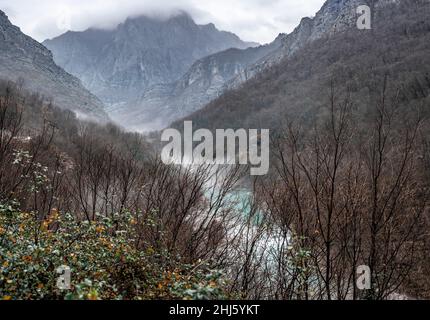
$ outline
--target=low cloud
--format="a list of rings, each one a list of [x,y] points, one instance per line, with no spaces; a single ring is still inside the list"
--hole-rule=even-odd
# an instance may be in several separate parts
[[[40,41],[57,36],[68,30],[81,31],[90,27],[113,28],[130,16],[144,15],[167,17],[178,11],[186,11],[200,24],[213,23],[220,29],[234,32],[244,40],[265,43],[272,41],[279,33],[291,32],[303,16],[312,16],[323,4],[324,0],[217,0],[158,0],[62,0],[47,0],[41,1],[27,0],[0,0],[0,9],[6,12],[14,24],[18,25],[27,34]]]

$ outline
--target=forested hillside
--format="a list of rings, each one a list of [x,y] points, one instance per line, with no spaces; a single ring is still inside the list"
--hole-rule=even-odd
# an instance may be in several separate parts
[[[237,262],[248,258],[240,245],[252,226],[250,220],[232,209],[234,205],[227,201],[227,195],[244,174],[241,168],[212,170],[206,166],[189,170],[163,164],[149,144],[139,134],[123,132],[113,124],[101,125],[77,120],[74,113],[61,110],[36,94],[29,93],[12,82],[0,82],[0,297],[5,299],[207,299],[239,296],[236,286],[240,279],[229,282],[224,270],[241,267]],[[57,284],[59,275],[56,270],[64,264],[72,270],[72,286],[67,290],[60,290]],[[216,191],[208,182],[214,180],[220,184]]]
[[[260,74],[236,90],[232,90],[194,114],[186,118],[194,121],[196,126],[204,128],[249,128],[253,127],[276,128],[282,127],[288,120],[299,119],[309,124],[319,117],[320,110],[328,96],[330,86],[333,82],[338,90],[348,90],[357,106],[364,114],[369,107],[368,102],[372,92],[387,77],[391,90],[398,90],[405,108],[414,101],[421,103],[428,102],[428,98],[430,82],[429,78],[430,40],[429,2],[424,0],[405,0],[382,7],[374,11],[372,30],[359,30],[353,25],[345,31],[324,37],[309,44],[267,71]]]
[[[131,300],[172,299],[374,300],[430,298],[430,112],[430,4],[428,0],[372,1],[372,30],[359,30],[348,22],[355,19],[355,0],[329,0],[323,7],[324,14],[302,20],[301,26],[310,26],[278,39],[294,39],[276,47],[274,59],[240,87],[229,91],[186,119],[194,122],[194,128],[270,129],[270,170],[266,176],[251,177],[247,165],[216,165],[210,163],[188,166],[161,162],[159,132],[147,136],[124,131],[112,123],[83,121],[76,109],[60,104],[41,93],[27,90],[42,85],[30,76],[26,82],[0,80],[0,298],[7,300],[33,299]],[[202,60],[194,65],[195,74],[210,80],[201,88],[196,81],[196,93],[212,88],[212,66],[224,66],[225,80],[237,73],[234,64],[243,58],[242,51],[230,50]],[[369,268],[369,287],[363,290],[356,283],[362,266]],[[70,268],[71,282],[67,289],[58,284],[59,271]],[[250,65],[258,59],[261,48],[248,50]],[[198,28],[188,17],[182,16],[175,22]],[[193,86],[191,72],[185,76],[182,90]],[[155,106],[150,115],[153,121],[165,115]],[[173,126],[183,129],[183,120]],[[297,39],[307,39],[300,46]]]

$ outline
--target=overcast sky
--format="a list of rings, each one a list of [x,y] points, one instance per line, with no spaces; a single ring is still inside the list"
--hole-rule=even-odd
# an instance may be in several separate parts
[[[54,37],[68,30],[80,31],[92,27],[111,28],[122,22],[129,16],[144,14],[151,15],[168,15],[179,10],[184,10],[190,13],[197,23],[202,24],[213,22],[219,29],[234,32],[244,40],[264,43],[271,42],[278,34],[292,31],[302,17],[315,15],[325,0],[90,0],[0,0],[0,9],[6,12],[12,22],[20,27],[22,31],[39,41]]]

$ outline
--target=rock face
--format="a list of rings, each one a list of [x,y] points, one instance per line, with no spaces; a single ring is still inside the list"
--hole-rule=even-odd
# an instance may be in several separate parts
[[[58,107],[74,111],[83,118],[88,118],[93,120],[106,121],[109,119],[104,110],[103,103],[94,95],[84,88],[80,81],[75,77],[67,73],[54,62],[51,52],[41,44],[22,33],[18,27],[12,25],[5,13],[0,10],[0,78],[7,80],[18,81],[22,80],[25,88],[31,91],[42,94],[50,98]]]
[[[250,48],[245,50],[235,49],[229,49],[201,59],[194,63],[185,75],[175,82],[167,84],[162,84],[151,87],[139,98],[126,104],[120,104],[111,108],[109,112],[113,119],[131,130],[142,131],[147,131],[163,129],[171,123],[196,111],[219,96],[228,89],[228,84],[234,79],[238,77],[245,81],[244,71],[263,57],[279,49],[283,35],[280,35],[274,42],[268,45]]]
[[[275,41],[268,45],[244,50],[229,50],[206,57],[194,63],[186,74],[176,82],[166,85],[153,87],[131,103],[117,106],[111,110],[112,117],[131,129],[141,131],[162,129],[174,121],[190,114],[202,108],[228,90],[237,88],[242,84],[270,67],[274,66],[293,54],[311,42],[321,38],[330,36],[356,26],[357,15],[356,10],[359,5],[368,4],[373,1],[353,0],[328,0],[319,11],[314,18],[303,18],[297,28],[290,34],[280,34]],[[393,1],[391,0],[381,0],[377,3]]]
[[[399,1],[381,0],[374,2],[372,30],[357,30],[356,25],[356,1],[329,0],[314,19],[306,19],[302,21],[301,26],[285,38],[284,45],[278,50],[263,59],[270,64],[270,60],[280,56],[281,62],[263,71],[233,91],[228,91],[202,109],[185,118],[185,120],[193,120],[193,129],[204,128],[213,130],[224,128],[268,128],[274,130],[285,128],[290,121],[301,126],[303,130],[311,129],[321,116],[325,116],[325,109],[330,103],[328,98],[333,84],[340,97],[348,94],[358,115],[357,123],[366,122],[374,107],[375,92],[379,97],[379,91],[389,83],[389,96],[396,100],[406,113],[414,107],[428,104],[430,93],[430,10],[430,0],[403,0]],[[183,119],[171,125],[181,130]]]
[[[392,2],[396,0],[327,0],[322,7],[316,14],[314,18],[307,17],[302,19],[300,23],[291,34],[285,35],[279,40],[281,44],[279,48],[256,63],[246,68],[241,75],[231,81],[228,88],[235,88],[243,82],[252,78],[257,74],[279,63],[285,58],[289,57],[308,44],[316,40],[323,38],[327,38],[350,28],[356,28],[357,14],[357,8],[361,5],[368,5],[371,7],[376,3]]]
[[[108,112],[114,120],[128,129],[140,131],[157,130],[167,127],[170,123],[201,109],[228,90],[238,88],[245,82],[296,53],[302,48],[316,40],[332,36],[351,28],[356,28],[357,15],[356,10],[359,5],[378,6],[398,0],[328,0],[313,18],[304,18],[291,34],[280,34],[274,42],[269,45],[242,49],[250,44],[241,44],[237,37],[226,33],[221,37],[213,25],[198,26],[185,14],[173,18],[167,21],[161,22],[146,18],[130,19],[113,31],[89,30],[83,33],[68,33],[45,44],[53,50],[58,63],[83,80],[84,84],[109,104]],[[223,50],[223,43],[227,43],[226,36],[234,42],[224,46],[227,50],[210,55],[211,51]],[[209,47],[200,43],[219,43],[222,45]],[[136,42],[136,39],[147,39]]]
[[[79,77],[87,88],[108,104],[113,105],[123,104],[138,99],[150,88],[155,85],[172,83],[184,75],[191,65],[199,59],[217,52],[231,48],[248,48],[256,44],[243,42],[234,34],[217,30],[213,24],[203,25],[197,25],[187,13],[181,13],[166,20],[143,16],[136,18],[128,19],[113,30],[102,30],[90,29],[83,32],[69,32],[54,39],[45,41],[44,45],[53,52],[55,61],[67,71]]]

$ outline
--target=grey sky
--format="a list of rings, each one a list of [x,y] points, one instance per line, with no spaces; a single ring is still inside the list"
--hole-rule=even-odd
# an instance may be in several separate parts
[[[212,22],[220,29],[234,32],[246,41],[256,41],[262,43],[271,42],[280,32],[290,32],[299,22],[302,17],[314,15],[325,1],[323,0],[170,0],[39,0],[0,0],[0,9],[6,12],[13,23],[21,27],[22,31],[40,41],[57,36],[69,29],[78,31],[93,27],[112,28],[129,16],[144,14],[170,15],[173,11],[186,10],[200,24]]]

